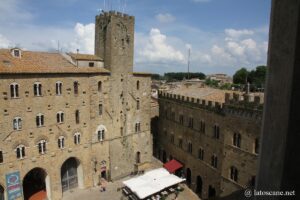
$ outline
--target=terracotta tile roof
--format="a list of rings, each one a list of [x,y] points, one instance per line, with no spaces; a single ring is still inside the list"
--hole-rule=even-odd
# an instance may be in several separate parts
[[[70,55],[73,59],[78,60],[93,61],[102,61],[104,60],[100,57],[95,55],[89,54],[80,54],[72,53],[68,53],[68,55]]]
[[[181,83],[177,85],[175,86],[177,87],[171,88],[165,92],[167,92],[173,94],[183,95],[184,96],[197,98],[205,100],[223,103],[225,102],[225,93],[230,91],[211,88],[209,87],[204,87],[199,84],[191,84],[187,86],[188,85],[182,84]]]
[[[103,68],[78,67],[74,65],[66,59],[59,53],[39,52],[26,51],[22,51],[22,55],[21,58],[16,58],[11,55],[10,49],[0,49],[0,74],[7,74],[30,73],[48,73],[46,74],[53,73],[110,73],[109,71]]]

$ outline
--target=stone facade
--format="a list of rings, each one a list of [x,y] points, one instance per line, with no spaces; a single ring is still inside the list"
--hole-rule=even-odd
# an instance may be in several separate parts
[[[20,71],[16,73],[2,73],[0,79],[0,90],[1,94],[0,103],[1,112],[0,123],[0,152],[4,158],[0,164],[0,183],[6,194],[5,175],[10,172],[19,171],[23,182],[27,173],[33,170],[44,172],[45,189],[49,199],[61,199],[63,195],[62,182],[62,166],[69,160],[75,160],[78,188],[85,188],[94,186],[99,183],[100,176],[112,180],[125,176],[138,169],[144,164],[151,161],[152,151],[152,138],[150,132],[150,120],[151,80],[149,74],[133,72],[133,66],[134,17],[113,12],[102,14],[96,17],[96,36],[95,49],[96,54],[104,58],[104,67],[107,71],[97,72],[87,72],[91,66],[86,66],[87,71],[82,73],[63,72],[57,73],[41,73],[37,72],[27,73]],[[13,82],[18,84],[18,97],[12,99],[10,86]],[[33,91],[35,82],[42,84],[41,95],[35,96]],[[16,149],[20,145],[24,145],[26,154],[17,159]],[[14,130],[14,120],[18,116],[22,121],[19,130]],[[59,80],[62,84],[61,94],[56,95],[56,84]],[[43,114],[42,125],[37,127],[37,118],[39,114]],[[107,29],[100,26],[99,19],[105,19]],[[63,113],[63,122],[58,123],[58,111]],[[46,141],[46,145],[40,152],[39,141]],[[101,35],[106,35],[101,41],[97,39]],[[64,140],[64,146],[60,146],[62,136]],[[78,82],[78,93],[74,85]],[[103,135],[99,135],[99,131],[103,131]],[[89,63],[87,59],[82,64]],[[102,48],[101,54],[97,49]],[[81,69],[85,66],[76,66]],[[78,135],[81,135],[78,143]]]
[[[184,167],[184,174],[187,180],[187,184],[200,196],[204,199],[215,196],[225,196],[237,190],[252,186],[255,179],[257,168],[257,151],[259,140],[262,112],[261,96],[246,95],[242,96],[238,94],[225,94],[225,102],[216,102],[168,93],[169,92],[159,92],[159,129],[158,134],[153,136],[155,139],[154,154],[164,162],[174,158],[181,162]],[[237,170],[237,175],[233,171],[232,167]]]

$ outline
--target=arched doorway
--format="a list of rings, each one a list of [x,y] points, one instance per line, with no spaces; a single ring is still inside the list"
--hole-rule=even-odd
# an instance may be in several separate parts
[[[139,150],[136,154],[136,164],[139,164],[141,162],[141,158]]]
[[[208,193],[208,197],[211,198],[216,196],[216,192],[215,188],[213,188],[210,184],[209,186]]]
[[[191,170],[188,168],[187,167],[186,174],[186,181],[188,186],[190,187],[191,185]]]
[[[163,150],[163,161],[162,159],[163,163],[165,163],[167,162],[167,156],[165,150]]]
[[[23,179],[23,190],[24,200],[42,200],[48,197],[50,197],[50,181],[49,177],[44,169],[40,168],[34,168],[27,173]]]
[[[64,192],[74,188],[80,187],[78,188],[83,188],[83,174],[82,167],[78,159],[71,157],[64,162],[61,168],[61,177],[62,191]]]
[[[0,184],[0,200],[4,200],[4,189]]]
[[[199,197],[203,196],[202,195],[202,185],[203,185],[201,176],[197,176],[197,179],[196,192]]]

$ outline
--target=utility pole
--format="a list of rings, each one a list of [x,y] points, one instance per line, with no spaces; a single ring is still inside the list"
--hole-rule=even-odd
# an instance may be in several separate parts
[[[190,73],[189,71],[190,65],[190,47],[188,50],[188,75],[187,79],[191,78],[190,77]]]

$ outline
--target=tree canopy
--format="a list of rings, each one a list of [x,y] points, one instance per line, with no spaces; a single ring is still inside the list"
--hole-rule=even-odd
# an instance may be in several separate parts
[[[233,83],[243,85],[248,83],[249,82],[252,86],[253,87],[258,88],[262,88],[264,87],[267,71],[267,67],[265,66],[257,66],[256,69],[249,71],[245,68],[242,68],[236,71],[236,72],[233,76]]]

